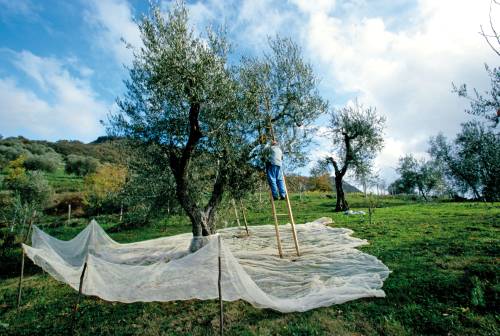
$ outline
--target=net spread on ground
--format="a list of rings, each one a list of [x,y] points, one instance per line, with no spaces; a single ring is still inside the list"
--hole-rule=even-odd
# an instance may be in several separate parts
[[[289,225],[280,225],[280,231],[285,258],[281,259],[277,256],[275,229],[272,225],[252,226],[248,237],[238,227],[219,230],[217,235],[211,236],[202,248],[193,253],[188,253],[192,238],[190,233],[133,243],[121,244],[111,239],[94,220],[73,239],[68,241],[58,240],[35,227],[32,236],[32,246],[23,245],[26,255],[34,262],[55,278],[78,290],[85,262],[87,264],[83,279],[82,294],[96,296],[108,301],[131,302],[168,301],[194,299],[215,299],[219,298],[218,285],[218,257],[221,256],[221,285],[222,299],[226,301],[244,300],[256,307],[273,309],[282,312],[306,311],[364,297],[385,297],[382,286],[390,271],[383,263],[373,256],[360,251],[355,248],[369,243],[365,240],[352,237],[349,229],[328,227],[332,219],[323,218],[313,222],[296,225],[301,247],[301,257],[296,257]]]

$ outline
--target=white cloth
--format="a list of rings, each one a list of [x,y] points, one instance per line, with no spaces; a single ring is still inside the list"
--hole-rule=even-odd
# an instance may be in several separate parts
[[[351,237],[352,230],[325,226],[332,221],[324,218],[311,223],[296,225],[301,248],[301,256],[296,258],[290,224],[279,226],[286,258],[280,259],[277,254],[274,226],[268,225],[250,227],[250,236],[246,238],[240,228],[231,228],[220,230],[220,249],[218,235],[212,236],[207,245],[194,253],[188,253],[191,237],[191,233],[127,244],[120,244],[111,239],[94,220],[71,241],[62,241],[52,237],[35,227],[32,238],[32,246],[22,245],[27,256],[55,278],[78,290],[80,277],[86,261],[87,267],[83,282],[82,292],[87,295],[93,295],[109,301],[130,302],[168,301],[194,299],[217,299],[218,257],[220,251],[222,263],[222,298],[226,301],[242,299],[259,308],[269,308],[282,312],[303,311],[365,297],[384,297],[385,293],[381,289],[384,281],[390,272],[384,264],[374,257],[356,250],[355,247],[367,244],[365,240]]]

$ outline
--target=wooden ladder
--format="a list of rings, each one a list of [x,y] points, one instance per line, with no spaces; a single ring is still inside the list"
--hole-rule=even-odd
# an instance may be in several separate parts
[[[273,196],[270,190],[270,197],[275,228],[278,250],[280,258],[283,258],[283,253],[279,231],[279,227],[278,216],[288,216],[290,220],[292,230],[292,234],[297,255],[300,256],[300,252],[293,214],[290,202],[289,195],[286,184],[285,177],[283,173],[283,179],[285,190],[286,195],[285,199],[288,213],[286,214],[276,214],[276,208]]]

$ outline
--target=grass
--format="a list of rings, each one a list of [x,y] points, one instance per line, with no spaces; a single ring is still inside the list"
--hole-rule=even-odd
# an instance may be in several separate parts
[[[78,176],[66,174],[61,168],[55,172],[51,173],[44,173],[47,180],[56,193],[67,192],[72,192],[81,191],[83,187],[83,178]]]
[[[371,243],[361,249],[383,261],[392,271],[384,286],[387,298],[369,298],[302,313],[282,314],[269,310],[256,309],[242,301],[225,303],[225,335],[499,335],[499,242],[500,204],[435,202],[425,203],[394,197],[380,198],[370,226],[367,216],[347,216],[332,212],[335,200],[311,192],[300,199],[298,195],[292,197],[296,222],[305,222],[324,216],[333,217],[335,226],[351,228],[357,237],[366,239]],[[106,302],[94,297],[86,297],[81,304],[74,332],[81,335],[209,335],[218,333],[218,305],[216,301],[183,301],[164,303],[142,303],[126,304]],[[21,309],[15,310],[17,279],[15,275],[19,269],[20,249],[9,251],[13,272],[0,277],[0,335],[71,335],[73,306],[77,294],[66,285],[59,283],[28,262]],[[160,221],[147,228],[111,233],[112,237],[120,242],[136,241],[191,231],[186,218],[177,216]],[[247,204],[249,225],[271,223],[270,208],[265,197],[261,204],[256,197]],[[58,237],[68,239],[81,230],[86,221],[80,220],[70,227],[53,227],[46,225],[45,230]],[[349,200],[354,209],[366,209],[367,201],[359,195],[349,195]],[[111,228],[116,221],[116,217],[108,216],[97,219],[106,228]],[[222,218],[230,218],[229,225],[234,225],[232,209]],[[278,212],[285,212],[284,203],[280,202]]]

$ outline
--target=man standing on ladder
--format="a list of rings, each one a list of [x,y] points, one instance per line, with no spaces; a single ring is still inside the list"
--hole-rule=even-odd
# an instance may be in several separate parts
[[[279,199],[284,200],[286,197],[286,189],[284,183],[282,168],[283,154],[276,140],[272,140],[271,145],[267,144],[264,149],[265,160],[267,181],[268,181],[272,194],[274,201]]]

